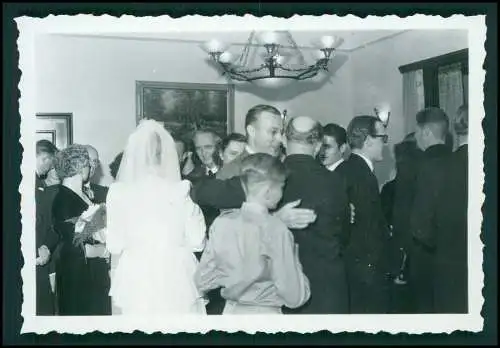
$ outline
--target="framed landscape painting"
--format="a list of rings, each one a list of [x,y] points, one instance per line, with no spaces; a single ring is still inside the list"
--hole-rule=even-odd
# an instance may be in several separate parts
[[[72,113],[36,113],[36,120],[37,124],[36,131],[36,141],[43,139],[50,140],[60,151],[72,144],[73,140],[72,117]]]
[[[172,133],[183,138],[189,138],[194,131],[201,128],[212,130],[221,137],[233,131],[234,123],[234,86],[223,84],[174,83],[160,82],[136,81],[137,124],[141,119],[153,119],[164,123],[165,127]]]

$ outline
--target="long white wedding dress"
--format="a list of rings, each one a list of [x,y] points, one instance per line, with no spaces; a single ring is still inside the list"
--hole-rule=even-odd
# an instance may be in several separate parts
[[[132,183],[117,182],[111,185],[107,197],[107,205],[108,223],[106,237],[107,248],[112,254],[111,289],[110,293],[114,308],[118,308],[122,315],[141,315],[206,314],[204,302],[195,285],[193,277],[198,263],[193,252],[203,250],[205,242],[205,223],[201,210],[189,197],[190,182],[186,181],[170,182],[153,175]]]

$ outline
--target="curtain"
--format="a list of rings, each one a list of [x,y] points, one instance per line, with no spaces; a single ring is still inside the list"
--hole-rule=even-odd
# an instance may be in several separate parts
[[[462,78],[463,78],[463,84],[464,98],[464,102],[468,104],[468,93],[469,89],[468,82],[468,74],[464,74]]]
[[[423,69],[409,71],[403,74],[403,102],[405,125],[405,134],[415,131],[416,121],[415,117],[418,111],[419,111],[425,107]]]
[[[438,70],[439,98],[440,107],[446,112],[450,120],[450,127],[452,125],[458,109],[464,102],[464,86],[462,76],[462,71],[461,62],[441,67]]]

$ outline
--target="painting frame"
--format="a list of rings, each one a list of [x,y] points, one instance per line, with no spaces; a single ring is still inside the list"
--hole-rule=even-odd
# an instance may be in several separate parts
[[[194,91],[209,92],[213,91],[218,92],[224,92],[226,100],[226,116],[225,120],[226,124],[225,129],[225,133],[228,134],[234,132],[235,122],[234,118],[235,113],[234,106],[234,99],[235,89],[233,84],[196,83],[167,82],[153,81],[148,81],[136,80],[136,122],[138,125],[140,121],[145,118],[145,110],[148,105],[144,105],[145,101],[145,90],[148,89],[152,90],[156,89],[163,90],[173,90],[178,92],[187,91]],[[172,130],[169,127],[169,121],[162,121],[168,130]]]
[[[37,113],[36,116],[37,123],[36,132],[37,141],[42,139],[50,140],[59,150],[66,148],[73,144],[73,113]]]

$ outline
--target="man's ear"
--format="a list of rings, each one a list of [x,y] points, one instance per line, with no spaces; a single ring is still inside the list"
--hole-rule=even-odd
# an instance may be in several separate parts
[[[339,149],[341,154],[343,155],[347,152],[348,148],[347,144],[345,143],[343,144],[339,147]]]
[[[254,137],[255,135],[255,127],[251,124],[250,124],[246,127],[246,131],[250,137]]]
[[[314,149],[314,157],[318,156],[319,153],[321,149],[323,143],[321,142],[317,142]]]

